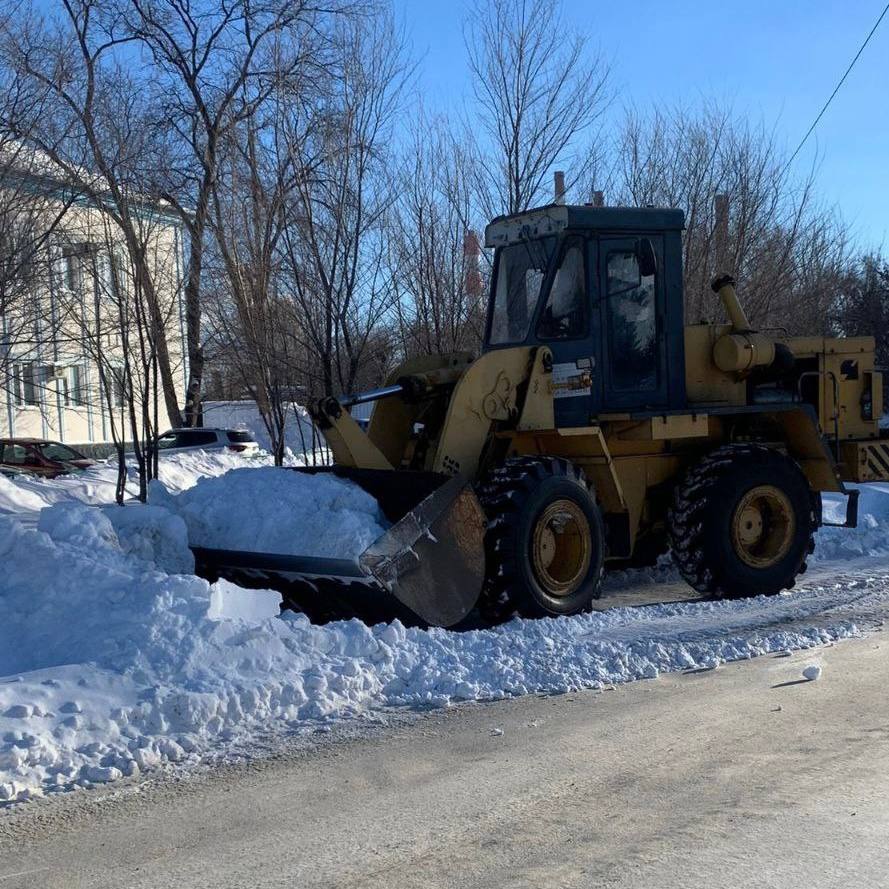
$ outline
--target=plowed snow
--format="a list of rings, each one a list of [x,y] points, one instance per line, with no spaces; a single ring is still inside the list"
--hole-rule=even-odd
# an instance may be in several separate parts
[[[839,561],[885,548],[889,495],[877,488],[862,496],[864,521],[859,532],[823,531],[819,538],[834,561],[831,577],[823,573],[789,595],[728,602],[695,602],[626,608],[556,620],[514,621],[499,628],[462,633],[404,628],[399,622],[370,627],[354,621],[315,626],[297,614],[276,615],[278,595],[210,584],[192,575],[184,519],[159,505],[95,508],[68,499],[41,511],[36,527],[0,516],[0,677],[0,799],[13,800],[131,775],[166,761],[191,761],[264,731],[307,731],[325,723],[396,705],[431,706],[539,692],[552,693],[655,677],[661,672],[705,667],[778,650],[809,648],[863,633],[881,622],[889,607],[889,571],[877,557],[853,572],[841,573]],[[281,504],[282,526],[295,507]],[[252,474],[237,472],[238,485]],[[312,516],[322,504],[311,501]]]

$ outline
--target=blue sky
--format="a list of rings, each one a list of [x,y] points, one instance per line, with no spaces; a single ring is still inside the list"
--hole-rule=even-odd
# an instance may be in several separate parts
[[[710,98],[731,104],[737,113],[765,123],[790,150],[796,147],[884,7],[885,0],[807,0],[747,0],[722,3],[702,0],[637,0],[631,3],[602,3],[595,0],[563,0],[565,22],[583,31],[610,61],[617,103],[693,105]],[[804,175],[817,155],[818,183],[824,200],[838,207],[862,246],[889,246],[889,18],[888,14],[794,165]],[[459,0],[393,0],[419,62],[419,83],[428,109],[447,110],[470,100],[461,25],[466,6]]]

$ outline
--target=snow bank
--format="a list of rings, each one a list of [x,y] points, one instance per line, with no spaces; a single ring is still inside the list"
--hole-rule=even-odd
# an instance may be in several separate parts
[[[216,477],[224,473],[236,470],[254,468],[264,462],[270,464],[270,458],[244,457],[237,453],[226,451],[207,452],[203,451],[195,451],[161,456],[158,463],[159,479],[169,490],[177,492],[190,488],[202,479]]]
[[[858,529],[849,529],[834,527],[824,527],[816,534],[816,548],[810,560],[814,564],[834,562],[855,558],[879,556],[889,553],[889,484],[872,483],[853,487],[860,489]],[[845,522],[846,500],[841,496],[827,494],[823,500],[825,521]]]
[[[47,501],[38,493],[30,489],[28,485],[21,482],[18,478],[12,479],[0,474],[0,513],[10,513],[35,512],[47,505]]]
[[[115,499],[117,472],[116,459],[112,458],[109,462],[98,463],[88,470],[48,479],[24,474],[11,478],[0,475],[0,514],[32,514],[52,504],[64,502],[77,502],[93,505],[112,504]],[[169,490],[180,491],[193,485],[201,478],[217,476],[233,469],[256,467],[257,458],[247,459],[235,453],[194,451],[162,456],[159,462],[159,478]],[[134,497],[139,493],[137,480],[134,475],[128,487],[129,496]]]
[[[354,483],[329,474],[307,474],[284,468],[266,467],[227,473],[219,477],[201,479],[192,487],[173,497],[162,484],[152,483],[149,492],[149,502],[164,507],[183,519],[188,528],[188,538],[192,545],[240,550],[344,558],[355,558],[385,531],[386,522],[375,499]]]
[[[834,578],[830,585],[804,587],[787,596],[726,602],[664,604],[553,620],[515,621],[495,629],[462,633],[404,628],[399,622],[370,627],[355,621],[316,626],[290,612],[278,617],[279,595],[269,591],[246,591],[224,581],[212,585],[196,577],[186,539],[198,529],[236,534],[237,540],[212,538],[213,544],[287,551],[319,551],[328,554],[359,551],[384,529],[375,503],[361,491],[332,479],[255,466],[237,455],[194,453],[165,458],[150,505],[86,507],[81,501],[111,502],[114,489],[113,466],[54,480],[0,478],[0,511],[32,513],[33,525],[0,516],[0,802],[131,776],[165,762],[193,761],[267,731],[302,731],[387,706],[444,706],[452,702],[599,687],[786,649],[807,648],[859,633],[855,614],[868,620],[889,601],[889,579]],[[886,552],[889,541],[889,484],[863,487],[859,530],[821,529],[814,559],[822,564]],[[611,587],[675,578],[674,568],[663,562],[649,572],[610,578]],[[828,498],[826,515],[840,519],[843,504]]]
[[[658,676],[660,672],[707,666],[777,650],[806,648],[858,633],[849,613],[828,614],[830,608],[864,603],[864,614],[889,596],[886,585],[850,582],[769,599],[665,605],[611,611],[555,620],[515,621],[494,629],[461,633],[406,628],[397,622],[370,627],[353,620],[318,627],[289,612],[278,618],[276,593],[245,591],[167,570],[186,561],[184,524],[161,509],[136,506],[98,510],[67,502],[44,510],[37,529],[0,516],[0,607],[0,799],[21,800],[43,793],[112,780],[166,763],[190,760],[248,739],[256,732],[300,730],[388,705],[435,706],[538,692],[556,693]]]
[[[145,641],[170,623],[177,624],[180,607],[196,596],[205,600],[200,613],[204,613],[210,600],[209,586],[198,578],[163,573],[160,564],[193,571],[194,564],[185,541],[185,526],[176,516],[159,516],[159,511],[137,507],[113,507],[106,511],[65,502],[42,510],[36,531],[8,517],[0,517],[0,561],[4,568],[0,581],[0,601],[4,618],[0,625],[0,676],[68,663],[95,662],[114,669],[130,665],[133,652],[142,650]]]

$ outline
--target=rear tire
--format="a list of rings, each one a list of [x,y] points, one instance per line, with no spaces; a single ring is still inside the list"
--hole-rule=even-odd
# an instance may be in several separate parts
[[[486,542],[487,577],[483,608],[489,618],[503,619],[516,610],[523,617],[572,615],[588,609],[593,599],[600,595],[604,561],[604,527],[600,511],[580,469],[568,461],[551,457],[522,457],[510,459],[491,474],[480,490],[481,501],[489,520]]]
[[[776,450],[756,444],[722,446],[695,465],[676,488],[668,519],[673,558],[685,580],[697,591],[724,598],[738,598],[762,594],[771,595],[794,586],[796,577],[806,571],[806,558],[814,549],[814,532],[817,526],[815,498],[801,469],[795,461]]]

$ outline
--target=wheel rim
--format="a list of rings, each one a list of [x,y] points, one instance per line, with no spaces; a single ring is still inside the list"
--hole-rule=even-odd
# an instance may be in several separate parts
[[[537,580],[549,595],[558,598],[566,597],[575,592],[582,583],[588,572],[591,560],[592,536],[586,516],[581,508],[571,500],[559,499],[548,505],[538,518],[535,524],[532,538],[532,564]]]
[[[790,550],[796,532],[796,519],[792,505],[787,495],[780,489],[770,485],[762,485],[751,489],[741,500],[735,510],[732,519],[732,537],[734,549],[743,562],[754,568],[767,568],[781,561]]]

